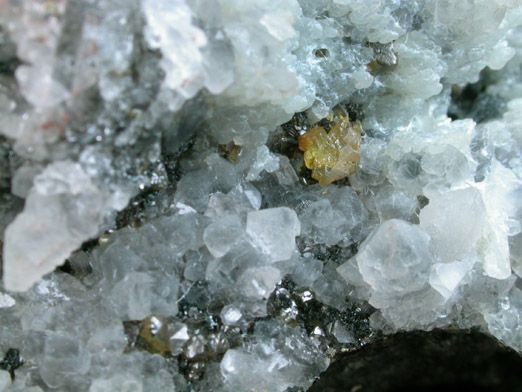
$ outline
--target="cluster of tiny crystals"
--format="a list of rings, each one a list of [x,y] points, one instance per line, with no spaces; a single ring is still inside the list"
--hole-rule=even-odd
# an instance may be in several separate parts
[[[395,332],[447,328],[482,331],[522,354],[522,0],[46,0],[0,0],[0,255],[2,259],[0,291],[0,391],[18,392],[67,391],[163,391],[262,392],[305,391],[338,357]]]

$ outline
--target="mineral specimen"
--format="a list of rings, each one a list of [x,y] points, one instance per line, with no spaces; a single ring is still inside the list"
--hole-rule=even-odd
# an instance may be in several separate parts
[[[253,391],[304,391],[337,359],[396,332],[442,329],[481,331],[522,355],[522,7],[519,0],[448,1],[444,0],[58,0],[0,0],[0,221],[2,272],[0,299],[0,391]]]
[[[306,167],[312,171],[312,178],[316,179],[321,185],[327,185],[333,182],[349,176],[355,172],[360,158],[358,151],[361,140],[361,129],[360,124],[356,123],[352,124],[346,116],[340,115],[339,121],[333,125],[328,133],[320,126],[315,127],[299,137],[299,147],[304,153],[304,160]]]

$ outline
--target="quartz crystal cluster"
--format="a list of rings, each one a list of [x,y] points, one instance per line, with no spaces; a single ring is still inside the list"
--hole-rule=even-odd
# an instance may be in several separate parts
[[[305,391],[341,352],[356,350],[388,333],[439,328],[480,329],[522,354],[522,7],[519,0],[97,0],[0,0],[0,226],[3,281],[0,293],[0,391]]]

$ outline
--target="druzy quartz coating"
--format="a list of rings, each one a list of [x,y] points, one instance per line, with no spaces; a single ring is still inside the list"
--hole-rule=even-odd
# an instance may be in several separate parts
[[[522,8],[519,0],[448,1],[444,0],[97,0],[0,0],[0,222],[2,270],[0,307],[0,391],[201,391],[304,391],[340,357],[397,332],[475,329],[522,354]]]

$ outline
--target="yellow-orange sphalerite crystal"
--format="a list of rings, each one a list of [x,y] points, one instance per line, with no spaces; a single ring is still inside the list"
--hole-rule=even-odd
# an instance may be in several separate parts
[[[312,178],[316,179],[323,186],[346,177],[354,173],[360,160],[360,156],[358,152],[361,140],[361,128],[359,123],[351,123],[346,116],[340,115],[338,120],[331,128],[330,132],[327,133],[324,128],[319,126],[313,128],[298,138],[299,144],[299,149],[304,152],[304,162],[307,168],[312,170]]]

